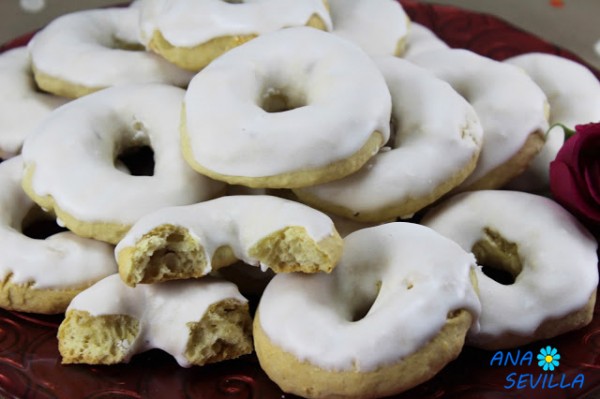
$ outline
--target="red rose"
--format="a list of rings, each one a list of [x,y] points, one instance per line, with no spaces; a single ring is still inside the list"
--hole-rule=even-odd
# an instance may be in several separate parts
[[[568,139],[560,150],[555,159],[550,165],[550,187],[555,200],[561,204],[583,222],[598,237],[600,233],[600,123],[592,123],[575,127],[575,134]]]

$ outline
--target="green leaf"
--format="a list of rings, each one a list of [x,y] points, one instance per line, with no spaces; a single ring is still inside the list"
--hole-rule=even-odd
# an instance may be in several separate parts
[[[568,127],[561,123],[556,123],[552,125],[551,125],[546,132],[545,135],[547,137],[549,133],[552,129],[556,127],[560,127],[563,129],[565,136],[565,140],[566,140],[576,134],[576,131]]]

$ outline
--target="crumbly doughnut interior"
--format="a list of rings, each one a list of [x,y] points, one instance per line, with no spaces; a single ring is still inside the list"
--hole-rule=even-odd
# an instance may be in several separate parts
[[[188,323],[190,337],[187,343],[185,355],[190,362],[196,365],[201,365],[235,358],[253,352],[252,330],[252,320],[249,314],[247,302],[243,304],[233,299],[228,299],[211,305],[201,321],[196,323]]]
[[[135,247],[126,248],[118,254],[119,272],[124,282],[133,286],[138,283],[151,283],[169,280],[187,278],[196,278],[207,274],[207,261],[204,249],[198,245],[187,229],[182,227],[167,224],[156,227],[146,234],[136,243]]]
[[[94,317],[85,311],[75,310],[70,310],[58,330],[59,348],[63,364],[79,363],[96,364],[114,364],[128,361],[131,356],[131,349],[140,334],[140,322],[133,317],[125,315],[107,315]]]
[[[275,273],[283,273],[300,271],[307,273],[315,273],[320,271],[331,272],[335,265],[335,258],[334,254],[339,253],[339,236],[329,237],[317,243],[310,238],[303,226],[291,226],[274,233],[264,238],[249,250],[250,255],[260,260],[261,263],[268,265]]]

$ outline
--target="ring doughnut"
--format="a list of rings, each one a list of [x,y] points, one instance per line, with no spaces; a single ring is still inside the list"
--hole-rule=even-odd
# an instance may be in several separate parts
[[[39,92],[34,81],[27,48],[23,47],[4,52],[0,56],[0,87],[2,87],[2,96],[0,96],[0,159],[7,159],[19,154],[25,138],[47,114],[67,101],[66,99]]]
[[[67,228],[79,235],[113,243],[117,243],[134,222],[142,216],[161,207],[195,203],[214,197],[223,188],[222,184],[211,181],[193,171],[182,158],[179,144],[178,129],[184,89],[156,84],[140,85],[122,85],[103,90],[75,100],[54,111],[38,129],[27,138],[23,148],[23,156],[26,168],[23,186],[28,195],[44,209],[53,210]],[[154,171],[152,176],[134,176],[117,169],[114,162],[123,151],[150,145],[154,153]]]
[[[155,348],[161,349],[174,356],[180,366],[185,367],[207,364],[238,357],[252,352],[251,321],[247,301],[239,292],[234,284],[210,278],[199,280],[177,281],[129,288],[115,275],[107,277],[74,298],[58,331],[59,347],[63,363],[111,364],[127,362],[136,354]]]
[[[373,61],[355,45],[331,34],[305,27],[287,29],[264,35],[221,56],[194,77],[186,93],[182,126],[182,142],[184,157],[195,170],[217,180],[253,187],[282,188],[296,188],[341,178],[359,169],[388,140],[391,105],[390,95],[384,80]]]
[[[549,121],[551,126],[559,123],[573,130],[576,125],[592,121],[600,121],[600,83],[590,70],[581,64],[559,56],[541,53],[530,53],[507,59],[506,62],[521,68],[532,78],[545,93],[548,98],[550,109]],[[540,152],[534,159],[527,170],[510,183],[509,187],[522,191],[534,191],[549,190],[549,163],[555,159],[558,152],[564,143],[565,136],[562,128],[556,126],[547,133],[546,143]]]
[[[546,97],[540,88],[520,69],[508,64],[492,60],[463,49],[441,49],[419,53],[408,60],[431,71],[437,76],[449,83],[472,104],[480,119],[484,133],[483,146],[476,169],[459,187],[458,191],[499,188],[525,170],[527,166],[543,145],[548,125],[547,119],[548,105]]]
[[[404,52],[410,21],[400,3],[394,0],[328,0],[333,29],[332,33],[355,43],[371,56],[382,56],[386,55],[401,56]]]
[[[220,55],[258,36],[284,28],[304,25],[324,30],[331,30],[331,23],[325,0],[257,0],[246,2],[239,0],[184,0],[175,2],[167,0],[149,0],[141,3],[141,37],[147,48],[161,55],[171,62],[188,70],[197,71],[203,68]]]
[[[155,54],[143,51],[138,38],[138,26],[139,10],[135,8],[118,8],[112,9],[86,10],[65,15],[56,19],[34,36],[29,45],[35,79],[41,89],[59,95],[72,98],[79,97],[104,88],[120,84],[143,83],[162,83],[185,87],[193,75],[171,64]]]
[[[480,264],[509,273],[514,280],[501,283],[486,275],[481,267],[477,271],[482,311],[480,320],[481,328],[479,332],[470,334],[467,341],[472,345],[488,349],[498,349],[514,347],[538,340],[549,338],[587,325],[592,319],[598,281],[596,241],[568,212],[550,199],[522,192],[485,190],[457,195],[424,216],[423,223],[456,242],[465,250],[474,252]]]
[[[392,96],[392,123],[396,131],[392,133],[392,140],[359,171],[342,179],[320,185],[294,190],[295,194],[304,202],[316,207],[354,220],[370,222],[381,222],[400,217],[409,217],[442,196],[462,182],[474,170],[482,143],[482,127],[472,107],[445,82],[440,80],[427,71],[399,58],[389,56],[377,58],[376,63],[384,76]]]
[[[250,265],[254,265],[280,272],[300,271],[310,273],[321,271],[330,272],[341,256],[342,242],[331,220],[325,215],[304,205],[275,197],[257,195],[253,196],[228,196],[198,204],[161,209],[140,219],[117,246],[115,252],[118,260],[121,277],[126,284],[134,286],[138,283],[152,283],[166,280],[201,277],[218,268],[232,264],[239,259]]]
[[[453,242],[423,226],[407,223],[391,223],[358,231],[345,237],[343,258],[331,274],[278,274],[271,280],[261,298],[254,321],[255,349],[261,366],[270,378],[285,392],[309,398],[376,398],[399,393],[429,379],[460,353],[468,328],[476,325],[480,305],[472,281],[475,259]]]
[[[111,245],[79,237],[69,232],[61,232],[44,239],[36,239],[26,236],[22,231],[29,223],[44,220],[34,212],[39,210],[23,191],[21,187],[23,164],[21,157],[17,156],[0,163],[0,242],[0,252],[2,256],[0,263],[0,307],[16,311],[52,314],[64,312],[72,298],[81,291],[108,275],[115,273],[117,269]]]

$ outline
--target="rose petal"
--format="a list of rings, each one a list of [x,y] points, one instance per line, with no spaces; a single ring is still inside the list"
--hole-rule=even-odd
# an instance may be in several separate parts
[[[586,184],[587,189],[590,196],[599,208],[600,206],[600,157],[594,157],[585,163],[583,172]]]
[[[584,133],[578,133],[566,140],[556,156],[556,161],[561,161],[565,163],[575,170],[573,176],[580,190],[585,190],[586,184],[583,174],[578,172],[581,168],[583,164],[583,149],[587,146],[586,142],[591,136]]]
[[[596,123],[592,123],[576,125],[575,128],[576,132],[580,133],[589,134],[600,134],[600,122]]]
[[[575,176],[568,164],[557,161],[552,161],[550,169],[551,190],[554,197],[558,202],[575,215],[583,220],[587,220],[591,224],[596,226],[600,225],[600,211],[597,204],[591,203],[588,197],[580,191],[577,185]]]
[[[575,134],[575,135],[569,138],[565,141],[563,145],[560,149],[555,159],[559,161],[568,162],[566,163],[571,163],[574,158],[576,159],[577,155],[579,136],[579,134]]]

